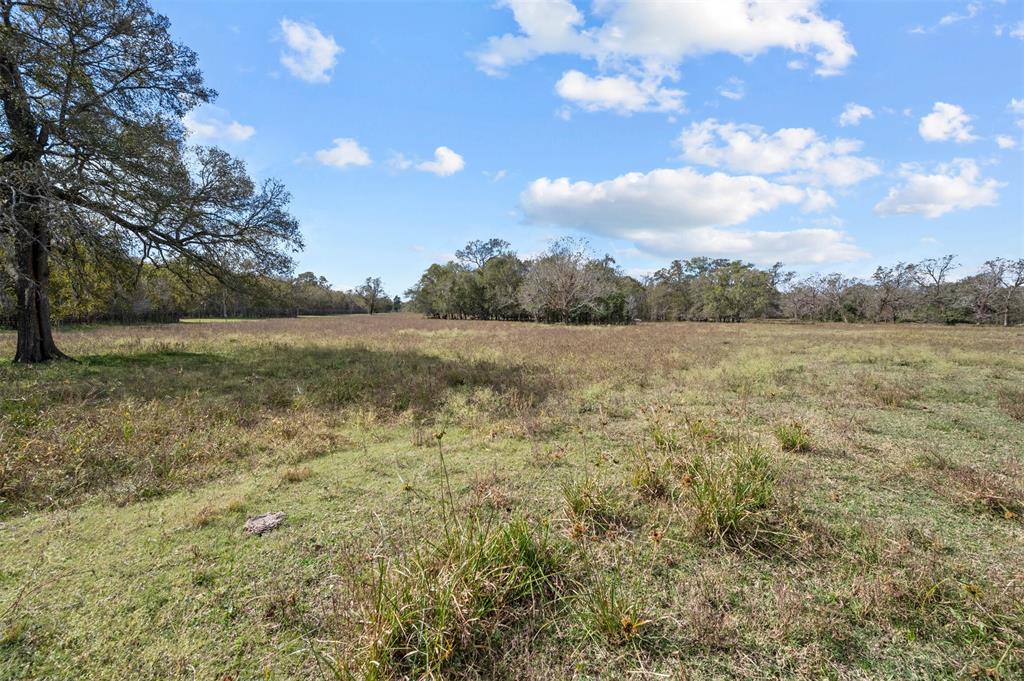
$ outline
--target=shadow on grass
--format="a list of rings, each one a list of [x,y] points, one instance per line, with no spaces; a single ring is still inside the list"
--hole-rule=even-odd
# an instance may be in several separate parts
[[[28,399],[38,407],[57,406],[81,400],[131,398],[145,400],[171,399],[188,395],[251,407],[282,408],[297,406],[331,407],[362,406],[390,412],[410,411],[427,418],[443,405],[451,390],[485,388],[519,406],[533,406],[544,400],[555,387],[551,373],[541,367],[450,359],[409,351],[382,351],[359,347],[335,349],[300,347],[283,347],[270,350],[240,349],[231,355],[174,351],[81,356],[79,364],[58,363],[41,368],[28,375],[18,373],[18,367],[8,367],[0,376],[14,384],[25,378],[32,384],[31,394],[15,395],[16,385],[0,390],[0,397]]]
[[[452,359],[409,351],[374,350],[362,347],[333,349],[296,346],[254,349],[242,347],[222,355],[175,351],[84,356],[78,363],[57,363],[40,367],[5,366],[0,371],[0,517],[23,509],[75,504],[86,497],[104,492],[125,503],[204,482],[223,472],[247,465],[288,462],[333,451],[345,440],[338,418],[347,409],[372,410],[376,416],[411,413],[417,421],[432,422],[448,409],[452,395],[460,395],[494,418],[519,416],[539,404],[558,386],[548,370],[530,366]]]

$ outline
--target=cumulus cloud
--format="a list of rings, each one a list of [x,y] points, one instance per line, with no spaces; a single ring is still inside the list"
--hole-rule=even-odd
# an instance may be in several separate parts
[[[610,110],[623,114],[644,111],[679,111],[683,110],[682,99],[685,94],[682,90],[661,87],[658,79],[637,80],[625,75],[591,77],[577,70],[570,70],[556,83],[555,90],[559,96],[588,111]]]
[[[499,4],[511,10],[520,31],[490,38],[474,57],[479,69],[492,76],[504,75],[511,67],[549,54],[568,54],[595,61],[602,75],[588,76],[578,71],[567,72],[558,83],[578,96],[559,94],[588,108],[621,111],[663,111],[680,109],[682,92],[662,86],[665,80],[677,80],[679,64],[685,59],[704,54],[726,52],[749,59],[769,49],[783,48],[818,60],[816,72],[824,77],[841,73],[856,53],[839,21],[827,19],[820,13],[817,0],[794,0],[783,3],[770,0],[717,0],[713,3],[620,1],[595,3],[594,15],[600,22],[588,28],[585,15],[569,0],[504,0]],[[730,87],[730,93],[742,92]]]
[[[866,118],[874,118],[874,113],[869,107],[854,103],[848,103],[839,117],[839,125],[843,127],[859,125],[862,120]]]
[[[773,175],[784,174],[783,180],[819,185],[850,186],[880,173],[880,167],[872,160],[853,155],[863,144],[858,140],[839,138],[828,141],[811,128],[784,128],[770,134],[757,125],[720,123],[714,118],[692,124],[684,130],[679,139],[683,158],[691,162],[709,166],[726,168],[734,171]]]
[[[1024,40],[1024,20],[1018,21],[1010,31],[1009,34],[1011,37]]]
[[[367,166],[373,163],[367,150],[360,146],[356,140],[351,138],[337,138],[333,140],[334,146],[330,148],[317,151],[314,156],[321,164],[341,168],[352,166]]]
[[[765,0],[718,0],[713,3],[654,3],[631,0],[600,4],[607,11],[605,23],[590,29],[583,29],[585,18],[570,0],[557,0],[541,3],[530,0],[503,0],[502,5],[510,8],[521,32],[491,38],[477,56],[478,67],[490,74],[500,74],[512,66],[546,54],[573,53],[602,63],[635,61],[647,70],[671,70],[685,57],[724,51],[748,58],[772,48],[782,48],[814,56],[819,63],[817,71],[822,75],[833,75],[842,71],[856,53],[847,38],[841,22],[827,19],[819,13],[817,0],[798,0],[782,3]]]
[[[1017,145],[1017,138],[1007,135],[999,135],[995,137],[996,145],[1001,149],[1014,149]]]
[[[919,214],[929,218],[936,218],[952,211],[997,204],[998,198],[998,189],[1006,184],[991,178],[982,178],[978,164],[973,159],[956,159],[949,163],[938,164],[935,173],[927,174],[916,165],[904,165],[901,171],[903,182],[889,190],[888,195],[875,206],[875,212],[881,215]]]
[[[287,18],[281,18],[280,26],[287,49],[280,54],[280,61],[292,75],[311,83],[326,83],[330,81],[332,71],[337,61],[337,55],[344,50],[331,36],[325,36],[316,26],[311,23],[293,21]]]
[[[520,208],[529,222],[583,230],[609,237],[627,239],[643,250],[661,255],[677,255],[681,252],[724,255],[765,262],[783,259],[790,263],[841,260],[857,257],[861,252],[840,231],[828,229],[806,229],[781,232],[723,229],[745,222],[758,215],[785,206],[820,207],[823,191],[775,183],[753,175],[733,176],[718,172],[705,175],[691,168],[653,170],[647,173],[634,172],[601,182],[572,181],[568,178],[540,178],[529,184],[520,197]]]
[[[449,176],[458,172],[464,168],[465,164],[463,157],[451,149],[445,146],[440,146],[435,149],[435,155],[434,160],[421,162],[415,166],[418,170],[433,173],[439,176]]]
[[[217,107],[207,105],[188,113],[183,117],[182,122],[191,140],[196,142],[209,141],[233,141],[238,142],[247,140],[255,134],[255,128],[229,119],[225,111]]]
[[[952,140],[960,144],[978,139],[972,132],[971,122],[973,117],[965,113],[964,109],[960,106],[943,102],[936,102],[931,113],[921,118],[919,125],[919,134],[927,142]]]

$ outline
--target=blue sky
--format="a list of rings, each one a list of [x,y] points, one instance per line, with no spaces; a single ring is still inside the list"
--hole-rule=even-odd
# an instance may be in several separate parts
[[[994,256],[1024,257],[1024,6],[1019,2],[747,2],[668,3],[601,0],[594,2],[253,2],[156,0],[156,8],[170,18],[172,35],[197,51],[207,82],[221,93],[215,105],[196,110],[186,122],[194,142],[220,145],[246,160],[255,177],[277,176],[289,186],[307,244],[297,269],[315,271],[343,289],[378,274],[393,293],[408,288],[430,262],[443,261],[471,238],[504,237],[524,256],[542,251],[550,239],[567,234],[587,237],[597,252],[611,254],[628,273],[646,273],[676,258],[707,255],[786,264],[799,271],[839,271],[864,277],[880,264],[957,252],[966,272]]]

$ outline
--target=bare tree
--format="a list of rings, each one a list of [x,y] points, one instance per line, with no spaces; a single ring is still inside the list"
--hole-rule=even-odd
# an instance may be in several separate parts
[[[824,308],[823,313],[824,319],[833,319],[837,316],[844,322],[849,322],[849,314],[847,308],[847,298],[849,290],[858,283],[856,279],[843,277],[840,273],[832,273],[814,279],[814,284],[821,298]]]
[[[890,322],[895,323],[904,309],[909,305],[913,292],[911,288],[915,282],[915,265],[908,263],[899,262],[890,267],[879,266],[872,276],[878,290],[878,319],[884,319],[887,315]]]
[[[1013,300],[1024,287],[1024,258],[1013,260],[997,258],[984,263],[987,270],[982,273],[990,283],[992,288],[990,292],[991,300],[998,303],[1003,326],[1009,326],[1009,315]]]
[[[917,283],[923,289],[927,303],[933,313],[933,316],[944,322],[949,321],[949,309],[952,302],[948,284],[948,277],[951,271],[959,267],[955,255],[951,254],[938,258],[932,258],[924,260],[917,264],[914,270],[914,275]]]
[[[607,282],[598,268],[587,266],[592,262],[587,243],[565,238],[555,242],[544,255],[533,262],[523,283],[520,293],[520,300],[525,310],[537,318],[550,321],[569,322],[577,315],[593,307],[597,300],[608,293]]]
[[[274,180],[255,186],[241,162],[216,149],[186,149],[181,117],[195,106],[216,96],[204,85],[194,52],[170,39],[168,19],[154,12],[144,0],[0,0],[0,240],[11,244],[3,249],[13,261],[16,278],[18,337],[15,361],[32,363],[63,357],[53,341],[50,323],[49,274],[51,253],[88,253],[98,261],[128,254],[142,263],[169,265],[185,260],[191,269],[225,280],[238,271],[284,273],[292,266],[285,250],[301,246],[297,224],[285,210],[289,194]]]

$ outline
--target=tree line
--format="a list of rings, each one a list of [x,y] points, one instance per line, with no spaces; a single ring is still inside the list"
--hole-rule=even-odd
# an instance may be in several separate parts
[[[373,277],[351,290],[334,289],[326,278],[311,272],[274,276],[257,273],[241,274],[228,284],[190,268],[183,262],[175,263],[176,267],[159,267],[122,258],[118,264],[110,260],[100,263],[77,259],[66,261],[56,256],[51,264],[49,294],[51,319],[57,324],[106,322],[123,323],[174,322],[184,317],[214,317],[235,318],[280,317],[304,315],[359,314],[390,312],[401,308],[401,298],[388,296],[379,278]],[[7,268],[0,268],[0,327],[17,327],[16,275]]]
[[[626,275],[610,256],[597,257],[585,242],[568,238],[555,241],[545,252],[533,258],[522,259],[501,239],[470,242],[447,264],[432,264],[406,294],[411,308],[431,317],[453,319],[526,320],[582,324],[625,324],[637,321],[739,321],[756,318],[824,321],[965,323],[1010,325],[1024,322],[1024,259],[997,258],[986,262],[979,272],[954,280],[951,275],[959,266],[954,255],[877,268],[871,278],[863,280],[838,273],[816,274],[799,278],[780,263],[766,268],[738,260],[698,257],[675,261],[644,278]]]

